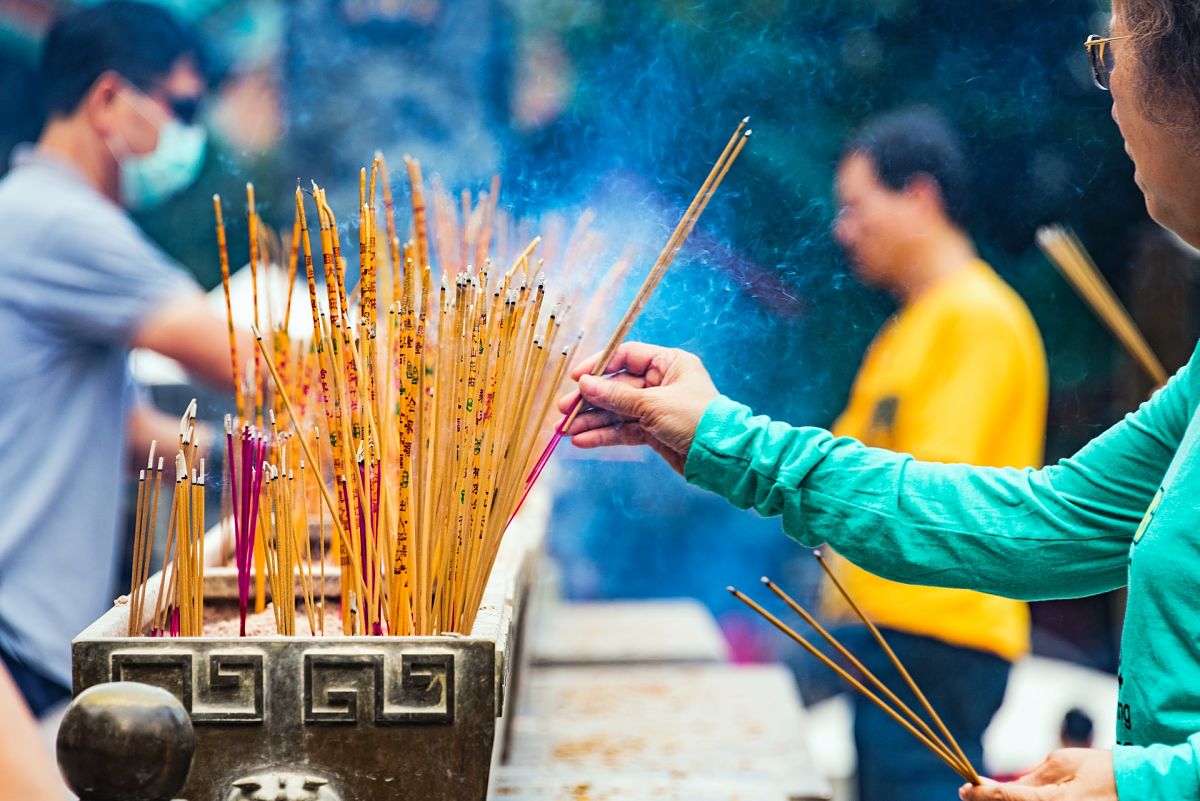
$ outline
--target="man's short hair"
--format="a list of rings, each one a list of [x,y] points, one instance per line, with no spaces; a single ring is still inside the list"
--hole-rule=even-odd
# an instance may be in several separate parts
[[[209,65],[204,41],[199,32],[163,8],[149,3],[116,0],[65,13],[51,26],[42,47],[38,73],[43,110],[48,117],[69,115],[74,112],[99,77],[105,72],[115,71],[141,91],[150,91],[156,82],[166,78],[181,57],[191,57],[201,75],[207,75]]]
[[[894,191],[905,189],[917,177],[926,176],[935,182],[940,192],[946,216],[958,226],[964,225],[968,207],[970,172],[960,139],[941,115],[931,110],[920,109],[886,114],[870,121],[848,142],[842,152],[842,160],[857,153],[868,157],[873,164],[878,181]]]

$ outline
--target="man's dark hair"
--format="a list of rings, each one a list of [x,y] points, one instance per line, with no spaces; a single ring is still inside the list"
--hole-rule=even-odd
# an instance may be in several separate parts
[[[965,224],[969,193],[969,169],[960,139],[940,115],[933,111],[924,109],[891,113],[871,120],[843,148],[842,160],[857,153],[868,157],[874,166],[878,180],[893,191],[903,190],[917,177],[926,176],[936,184],[940,192],[947,217],[960,227]]]
[[[99,77],[107,71],[115,71],[141,91],[152,90],[156,82],[168,76],[179,59],[191,56],[200,74],[207,75],[208,61],[204,41],[197,31],[163,8],[149,3],[115,0],[70,12],[57,19],[48,32],[42,48],[38,74],[43,110],[48,117],[68,115],[74,112]]]

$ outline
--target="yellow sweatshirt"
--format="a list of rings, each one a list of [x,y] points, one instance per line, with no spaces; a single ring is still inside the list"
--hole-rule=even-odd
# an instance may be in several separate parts
[[[1001,467],[1038,467],[1042,461],[1048,388],[1047,367],[1039,332],[1024,302],[985,262],[979,261],[932,287],[890,320],[874,339],[856,378],[849,404],[832,429],[835,435],[853,437],[870,446],[911,454],[919,460]],[[873,622],[894,629],[992,653],[1013,661],[1029,649],[1029,615],[1024,603],[970,591],[905,585],[882,579],[839,559],[836,564],[845,586]],[[846,609],[828,590],[825,594],[827,612],[843,615]]]

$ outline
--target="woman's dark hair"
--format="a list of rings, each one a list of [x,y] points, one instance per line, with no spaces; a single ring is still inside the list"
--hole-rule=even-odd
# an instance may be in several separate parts
[[[126,0],[115,0],[70,12],[57,19],[50,29],[42,46],[38,75],[43,110],[48,117],[68,115],[74,112],[98,78],[105,72],[115,71],[140,90],[150,91],[156,82],[166,77],[181,58],[191,57],[201,75],[206,74],[207,60],[204,41],[197,31],[160,6]]]
[[[1116,0],[1114,7],[1119,13],[1133,44],[1132,51],[1140,66],[1138,78],[1143,110],[1148,118],[1162,124],[1178,128],[1188,138],[1195,149],[1200,149],[1200,4],[1192,0]]]
[[[925,176],[935,182],[940,192],[947,217],[959,226],[964,225],[969,200],[969,167],[959,138],[939,114],[926,108],[887,114],[869,121],[843,148],[841,160],[857,153],[868,157],[874,166],[878,180],[894,191],[905,189],[916,177]]]

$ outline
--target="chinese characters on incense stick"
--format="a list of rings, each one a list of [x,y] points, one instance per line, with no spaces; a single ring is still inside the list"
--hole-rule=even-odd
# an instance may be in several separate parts
[[[238,355],[236,335],[229,338],[234,375],[254,382],[238,389],[236,414],[225,418],[223,504],[237,571],[240,630],[244,636],[254,577],[260,598],[269,589],[277,633],[295,635],[298,610],[314,634],[324,632],[326,561],[337,564],[341,577],[340,630],[357,635],[426,635],[470,632],[504,533],[562,434],[546,423],[580,339],[573,319],[596,319],[630,264],[624,257],[599,281],[586,308],[578,308],[596,246],[582,221],[556,259],[536,258],[547,246],[536,236],[503,262],[496,243],[519,241],[498,206],[499,180],[475,199],[465,192],[458,203],[436,185],[428,191],[418,162],[405,158],[411,205],[411,237],[402,244],[398,238],[388,171],[380,155],[360,173],[358,218],[359,283],[349,287],[338,222],[321,186],[297,187],[289,248],[288,272],[306,284],[313,331],[310,340],[290,337],[286,314],[260,309],[256,279],[253,301],[255,353]],[[200,634],[203,599],[202,467],[194,439],[178,461],[183,472],[173,500],[172,531],[184,531],[168,550],[170,585],[149,628],[137,599],[144,590],[162,469],[147,468],[140,483],[130,633]],[[747,140],[743,120],[675,230],[605,349],[609,355],[623,339]],[[247,197],[252,278],[268,267],[252,187]],[[230,332],[234,327],[221,200],[215,197],[216,233]],[[382,226],[377,205],[379,186],[384,198]],[[309,530],[319,520],[315,549]],[[238,357],[254,361],[243,371]]]

